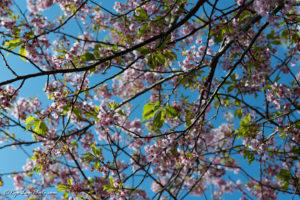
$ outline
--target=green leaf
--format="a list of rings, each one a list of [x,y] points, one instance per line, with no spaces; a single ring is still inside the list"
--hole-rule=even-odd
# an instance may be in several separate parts
[[[100,45],[98,44],[96,45],[95,45],[94,49],[94,53],[95,57],[98,57],[96,58],[100,57],[100,50],[99,52]]]
[[[23,42],[22,43],[21,39],[14,39],[12,40],[11,40],[7,42],[5,42],[4,47],[6,47],[11,50],[15,49],[16,48],[22,44]]]
[[[100,166],[100,162],[98,161],[97,160],[94,164],[94,168],[97,170],[98,170]]]
[[[235,85],[232,85],[228,87],[227,90],[229,92],[230,92],[237,87],[233,86]]]
[[[145,10],[144,10],[140,7],[136,9],[136,11],[138,14],[137,16],[136,14],[134,20],[137,21],[144,21],[148,19],[148,16]]]
[[[100,107],[99,106],[95,106],[94,108],[96,113],[98,113],[100,111]]]
[[[295,123],[295,127],[300,130],[300,121],[298,121]]]
[[[238,53],[234,53],[232,54],[231,54],[230,58],[231,60],[235,59],[238,55]]]
[[[276,45],[280,45],[281,43],[281,41],[279,40],[275,40],[271,42],[272,44]]]
[[[40,165],[36,165],[34,169],[37,175],[42,169],[42,166],[39,164]]]
[[[258,127],[254,125],[256,124],[251,123],[251,115],[249,114],[245,116],[244,116],[242,120],[240,122],[240,128],[236,131],[238,134],[238,138],[243,137],[252,137],[253,133],[255,133],[258,129]]]
[[[173,148],[171,152],[172,154],[172,155],[176,157],[178,154],[177,148]]]
[[[114,191],[117,189],[113,187],[114,186],[108,185],[103,185],[103,190],[107,191],[108,192]]]
[[[159,109],[159,110],[155,115],[153,120],[154,130],[156,130],[160,129],[163,125],[165,121],[165,115],[163,111],[164,111],[163,109]]]
[[[71,143],[72,145],[77,147],[78,149],[79,146],[77,142],[76,141],[72,141]]]
[[[178,112],[177,111],[174,107],[168,106],[166,108],[166,115],[171,118],[173,118],[178,116]]]
[[[25,35],[29,38],[32,38],[34,35],[34,31],[32,30],[30,31]]]
[[[91,147],[93,153],[96,154],[95,151],[96,153],[96,147],[94,143]]]
[[[281,169],[279,175],[278,174],[277,179],[281,179],[282,181],[282,185],[285,190],[288,190],[288,188],[290,184],[291,175],[289,170],[285,169]]]
[[[69,188],[65,185],[61,184],[55,187],[58,189],[58,192],[65,191]]]
[[[68,195],[69,193],[68,192],[64,192],[63,197],[65,198],[63,199],[68,199]]]
[[[63,49],[56,49],[56,51],[62,53],[62,54],[66,54],[67,52],[67,50]]]
[[[156,22],[160,21],[164,22],[165,20],[165,18],[161,16],[157,16],[152,20]]]
[[[13,31],[13,35],[14,34],[16,38],[18,38],[21,32],[21,29],[17,27],[14,27]]]
[[[74,113],[77,118],[81,118],[81,113],[80,108],[79,110],[76,106],[74,109]]]
[[[19,57],[25,62],[25,59],[23,58],[26,56],[26,46],[24,45],[22,45],[19,50],[19,54],[22,55]],[[21,57],[21,56],[25,56],[23,57]]]
[[[94,143],[91,147],[92,149],[92,153],[93,151],[94,155],[101,155],[102,151],[102,149],[101,148],[97,149]]]
[[[112,176],[110,176],[109,179],[110,184],[113,185],[114,181],[115,182]]]
[[[251,115],[249,114],[247,115],[241,120],[240,125],[243,126],[248,126],[251,121]]]
[[[229,106],[229,99],[224,99],[223,102],[226,106]]]
[[[157,65],[156,58],[154,54],[153,54],[149,55],[149,56],[147,60],[147,63],[150,68],[155,68]]]
[[[297,158],[300,157],[300,147],[294,146],[293,147],[291,150],[291,151],[294,155],[289,157],[291,157],[291,159],[295,160],[299,159]]]
[[[147,32],[150,28],[149,24],[145,24],[141,26],[138,31],[138,34],[143,35]]]
[[[91,52],[86,51],[80,58],[81,61],[85,61],[85,62],[93,60],[95,60],[95,58],[94,54],[90,53]]]
[[[223,41],[223,37],[221,36],[215,36],[214,38],[214,42],[217,43],[219,43]]]
[[[188,158],[192,159],[193,158],[193,154],[192,153],[188,153],[187,156]]]
[[[47,131],[48,129],[45,123],[41,121],[37,121],[39,122],[33,126],[35,126],[33,130],[34,131],[39,134],[42,135],[44,135]]]
[[[27,124],[26,129],[27,130],[29,130],[32,126],[36,127],[35,126],[39,125],[39,122],[36,117],[30,116],[28,116],[25,121],[25,124]]]
[[[122,110],[117,110],[117,113],[121,115],[126,116],[125,112]]]
[[[282,139],[283,140],[285,140],[286,136],[286,133],[284,132],[282,132],[280,136]]]
[[[235,101],[235,106],[241,106],[241,102],[238,100]]]
[[[240,16],[240,20],[239,21],[241,22],[245,20],[247,18],[248,18],[251,13],[248,11],[243,12]]]
[[[147,55],[150,51],[148,47],[144,46],[137,49],[137,51],[141,53],[143,56]]]
[[[82,154],[85,156],[82,158],[83,162],[89,162],[95,160],[94,155],[90,153],[89,153]]]
[[[236,75],[234,74],[233,73],[230,77],[231,80],[235,82],[236,80]]]
[[[86,199],[81,196],[77,195],[76,198],[83,200],[84,200]]]
[[[70,3],[69,4],[65,4],[64,7],[69,9],[72,13],[75,13],[77,9],[75,5]]]
[[[63,106],[63,109],[62,114],[65,115],[66,115],[71,108],[71,106]]]
[[[111,103],[107,103],[107,104],[109,108],[114,110],[115,109],[118,107],[118,104],[115,102]]]
[[[28,116],[25,121],[25,124],[29,124],[30,122],[38,120],[35,118],[37,117],[32,116]]]
[[[244,159],[248,158],[248,161],[250,165],[255,159],[254,156],[254,153],[250,151],[246,150],[245,149],[244,155]]]
[[[35,197],[31,197],[27,200],[37,200],[39,199]]]
[[[159,101],[155,102],[157,103],[149,103],[144,105],[143,110],[143,117],[142,121],[147,120],[153,117],[157,111],[159,107]]]
[[[85,112],[85,116],[88,118],[94,118],[96,121],[98,113],[94,112],[95,111],[91,111],[86,113]]]
[[[67,182],[70,186],[71,185],[73,184],[73,179],[68,179]]]
[[[238,110],[235,110],[234,114],[235,118],[237,115],[240,120],[242,116],[242,109],[237,109]]]
[[[158,52],[156,56],[156,60],[157,59],[159,64],[161,65],[165,64],[166,60],[164,55],[160,52]]]
[[[272,29],[271,33],[268,34],[267,37],[268,40],[273,39],[275,39],[274,33],[275,35],[275,33]]]
[[[167,50],[165,54],[166,57],[171,60],[175,60],[173,59],[177,60],[177,56],[173,51],[169,50]]]

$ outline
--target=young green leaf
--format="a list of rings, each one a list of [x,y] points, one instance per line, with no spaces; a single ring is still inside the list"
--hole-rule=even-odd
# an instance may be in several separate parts
[[[156,130],[160,129],[163,125],[165,121],[165,110],[161,109],[159,109],[157,113],[155,115],[153,120],[154,130]]]
[[[59,185],[55,187],[58,189],[58,192],[65,191],[69,188],[67,186],[63,184],[59,184]]]
[[[94,54],[91,53],[87,51],[80,57],[80,60],[85,62],[93,60],[95,60],[95,58]]]
[[[144,105],[143,110],[143,121],[146,120],[150,119],[154,116],[157,111],[159,107],[159,101],[155,102],[157,103],[149,103]]]
[[[148,16],[145,10],[144,11],[141,7],[137,7],[139,8],[136,8],[136,12],[137,14],[135,16],[134,20],[137,21],[144,21],[148,19]]]
[[[25,63],[25,59],[24,58],[26,55],[26,46],[24,45],[22,45],[19,50],[20,57]],[[23,57],[21,56],[25,56]]]
[[[171,118],[173,118],[178,116],[178,112],[177,111],[174,107],[168,106],[166,108],[166,115]]]

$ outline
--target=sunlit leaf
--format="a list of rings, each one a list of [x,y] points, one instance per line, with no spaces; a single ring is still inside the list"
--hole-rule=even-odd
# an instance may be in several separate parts
[[[26,55],[26,46],[24,45],[22,45],[19,50],[19,54],[21,55],[20,57],[25,63],[25,59],[24,58]],[[21,56],[25,56],[23,57]]]

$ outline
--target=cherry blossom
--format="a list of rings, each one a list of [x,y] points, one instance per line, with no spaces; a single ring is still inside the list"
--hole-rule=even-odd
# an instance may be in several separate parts
[[[0,150],[11,147],[18,151],[25,151],[29,158],[24,160],[23,171],[3,173],[0,177],[10,175],[17,190],[25,190],[37,199],[188,199],[194,196],[206,199],[223,199],[232,194],[242,199],[266,199],[295,198],[299,193],[299,138],[300,72],[296,70],[299,58],[299,27],[297,20],[299,2],[295,0],[238,0],[225,2],[200,0],[196,1],[183,0],[145,1],[137,0],[115,1],[111,7],[93,0],[26,0],[27,7],[20,7],[17,1],[2,0],[0,12],[1,37],[0,58],[8,75],[0,80]],[[42,82],[29,87],[41,89],[36,97],[25,95],[24,85],[37,78]],[[23,72],[11,62],[11,58],[24,60]],[[58,191],[51,196],[34,191]],[[48,11],[55,13],[52,17]]]

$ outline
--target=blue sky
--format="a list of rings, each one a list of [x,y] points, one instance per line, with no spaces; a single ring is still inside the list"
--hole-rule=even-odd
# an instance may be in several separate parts
[[[0,165],[0,174],[15,171],[20,171],[26,160],[28,158],[26,154],[19,149],[15,150],[11,148],[7,148],[3,149],[0,149],[0,156],[1,160]],[[38,78],[30,79],[26,81],[24,85],[20,91],[20,96],[25,97],[32,97],[37,96],[42,102],[46,102],[48,100],[43,92],[44,85],[45,87],[46,77],[40,77]],[[25,63],[19,58],[12,55],[7,56],[8,61],[11,65],[15,67],[20,74],[35,72],[29,64]],[[137,108],[132,118],[141,118],[142,108],[148,99],[149,93],[142,96],[143,97],[133,101],[132,102],[133,105],[137,105]],[[11,73],[4,67],[4,63],[0,63],[0,82],[12,78]],[[13,186],[12,181],[7,176],[3,176],[4,186],[0,188],[0,193],[5,193],[5,191],[12,190]],[[59,14],[58,7],[52,8],[44,12],[50,19]],[[28,139],[32,136],[17,128],[12,128],[8,131],[15,132],[17,136],[23,135],[21,136]],[[103,6],[112,10],[114,1],[101,1]],[[247,170],[255,172],[258,167],[255,163],[251,165],[243,165]],[[226,195],[223,199],[238,199],[241,195],[237,193],[233,195]],[[216,124],[221,124],[225,122],[223,118],[221,116],[211,123]],[[26,0],[17,1],[17,2],[21,8],[25,9],[26,5]],[[66,29],[73,32],[78,32],[72,24],[67,25]],[[34,145],[25,148],[29,154],[36,145]],[[191,93],[187,93],[191,99],[197,98],[198,96]],[[199,198],[197,197],[187,198],[190,199],[204,199],[204,197]],[[217,74],[217,76],[223,75],[221,69]],[[21,195],[17,199],[25,199]],[[252,101],[254,100],[251,96],[248,101]],[[260,100],[256,100],[258,106]],[[13,85],[17,87],[19,83]],[[150,191],[149,186],[147,189],[145,190]],[[207,193],[209,199],[210,192]],[[293,68],[295,71],[299,69]],[[147,182],[145,182],[145,188]],[[4,145],[2,143],[0,146]]]

